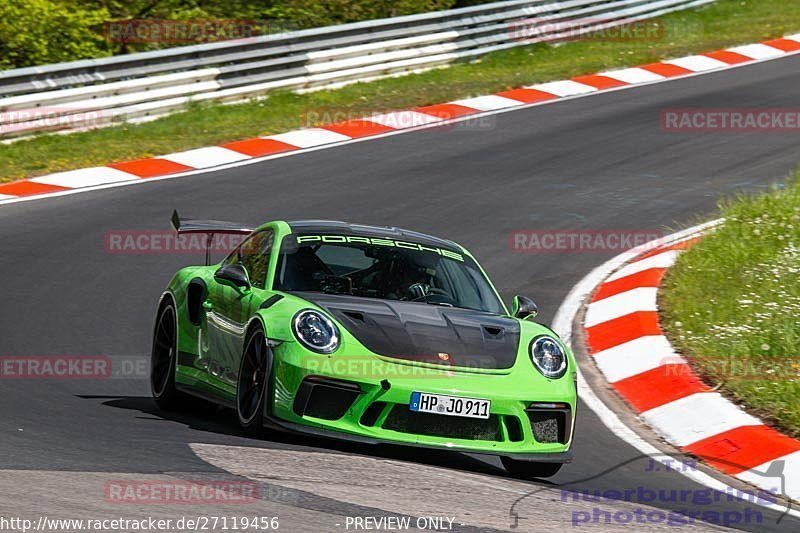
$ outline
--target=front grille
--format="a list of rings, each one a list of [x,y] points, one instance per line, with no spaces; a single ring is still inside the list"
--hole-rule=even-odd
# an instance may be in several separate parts
[[[327,420],[337,420],[343,417],[361,392],[357,384],[341,381],[315,377],[308,377],[301,384],[296,395],[293,407],[294,412],[299,416],[307,416]]]
[[[462,417],[455,417],[410,411],[407,405],[396,404],[391,410],[382,428],[399,432],[457,439],[493,441],[502,441],[498,415],[492,415],[487,419],[477,419]]]
[[[526,411],[530,422],[534,438],[538,443],[559,443],[564,444],[568,441],[570,433],[571,416],[571,412],[568,404],[552,404],[545,407],[541,407],[533,403]]]

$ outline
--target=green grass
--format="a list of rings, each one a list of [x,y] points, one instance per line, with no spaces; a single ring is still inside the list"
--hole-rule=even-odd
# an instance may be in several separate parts
[[[800,436],[800,171],[788,186],[754,197],[740,197],[724,202],[722,208],[725,224],[681,256],[666,278],[661,294],[662,322],[677,346],[709,383],[745,405],[757,414],[793,435]]]
[[[191,106],[187,111],[139,125],[125,125],[68,135],[45,135],[0,146],[0,182],[117,161],[147,157],[261,135],[277,133],[311,125],[304,118],[307,113],[341,112],[348,116],[439,103],[458,98],[487,94],[528,84],[567,78],[617,67],[632,66],[733,45],[755,42],[800,31],[800,2],[781,0],[722,0],[705,8],[677,13],[660,18],[658,22],[665,32],[659,39],[622,42],[580,41],[555,46],[531,45],[489,55],[476,62],[456,64],[450,67],[404,77],[357,84],[339,89],[303,94],[276,92],[264,100],[234,105]]]

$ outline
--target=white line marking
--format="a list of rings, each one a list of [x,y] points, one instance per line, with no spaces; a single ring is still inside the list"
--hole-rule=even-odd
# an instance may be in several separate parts
[[[79,188],[95,186],[102,184],[122,182],[140,178],[133,174],[109,167],[92,167],[50,174],[31,179],[30,181],[38,183],[58,186],[70,188]]]
[[[321,128],[309,128],[263,137],[266,139],[271,139],[302,148],[307,148],[332,143],[346,141],[352,139],[349,136]]]
[[[591,327],[629,314],[642,311],[657,311],[656,301],[657,293],[657,287],[643,287],[630,290],[589,304],[585,316],[585,327]]]
[[[622,268],[607,279],[606,283],[648,270],[655,268],[670,268],[675,262],[679,253],[677,250],[670,250],[644,259],[633,262]]]
[[[730,66],[726,63],[703,55],[697,55],[664,61],[664,63],[675,65],[694,72],[703,72],[717,69],[721,69]]]
[[[464,106],[482,111],[488,111],[519,106],[523,104],[523,102],[508,98],[495,95],[489,95],[453,101],[448,103]]]
[[[553,94],[562,97],[572,96],[582,94],[586,94],[600,91],[595,87],[570,80],[563,80],[529,86],[524,87],[526,88],[533,89]]]
[[[771,46],[758,43],[760,44],[753,44],[729,48],[728,51],[740,54],[753,59],[765,59],[772,58],[784,55],[784,51]]]
[[[663,81],[667,78],[642,68],[635,67],[619,70],[599,73],[601,75],[609,77],[625,83],[634,84]]]
[[[166,159],[184,165],[198,169],[202,169],[250,159],[250,156],[218,146],[213,146],[158,156],[159,159]]]
[[[13,195],[0,194],[0,200],[16,199],[18,197]]]
[[[653,336],[644,336],[596,353],[592,357],[609,382],[613,383],[668,364],[685,364],[685,360],[676,354],[669,342],[662,334]]]
[[[670,402],[666,404],[641,413],[641,417],[650,425],[674,444],[682,447],[704,439],[741,426],[762,425],[758,419],[746,413],[718,393],[712,392],[701,392]]]

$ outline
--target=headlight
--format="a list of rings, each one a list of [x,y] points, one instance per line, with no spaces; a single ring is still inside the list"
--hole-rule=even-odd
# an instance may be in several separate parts
[[[331,320],[321,313],[313,310],[308,309],[298,312],[293,319],[293,325],[294,333],[299,342],[309,349],[316,352],[326,354],[333,352],[338,348],[340,338],[338,329]]]
[[[565,374],[567,367],[567,359],[565,351],[557,340],[549,336],[542,336],[533,340],[530,345],[530,355],[534,365],[545,377],[553,379],[560,378]]]

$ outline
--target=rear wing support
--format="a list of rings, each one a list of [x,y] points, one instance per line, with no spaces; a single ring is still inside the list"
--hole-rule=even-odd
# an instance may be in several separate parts
[[[211,260],[211,246],[213,242],[213,236],[216,234],[228,234],[249,235],[254,230],[242,224],[231,222],[211,220],[187,219],[181,219],[176,209],[174,210],[171,219],[171,224],[173,228],[179,235],[184,234],[207,234],[206,247],[206,255],[205,264],[210,266]]]

